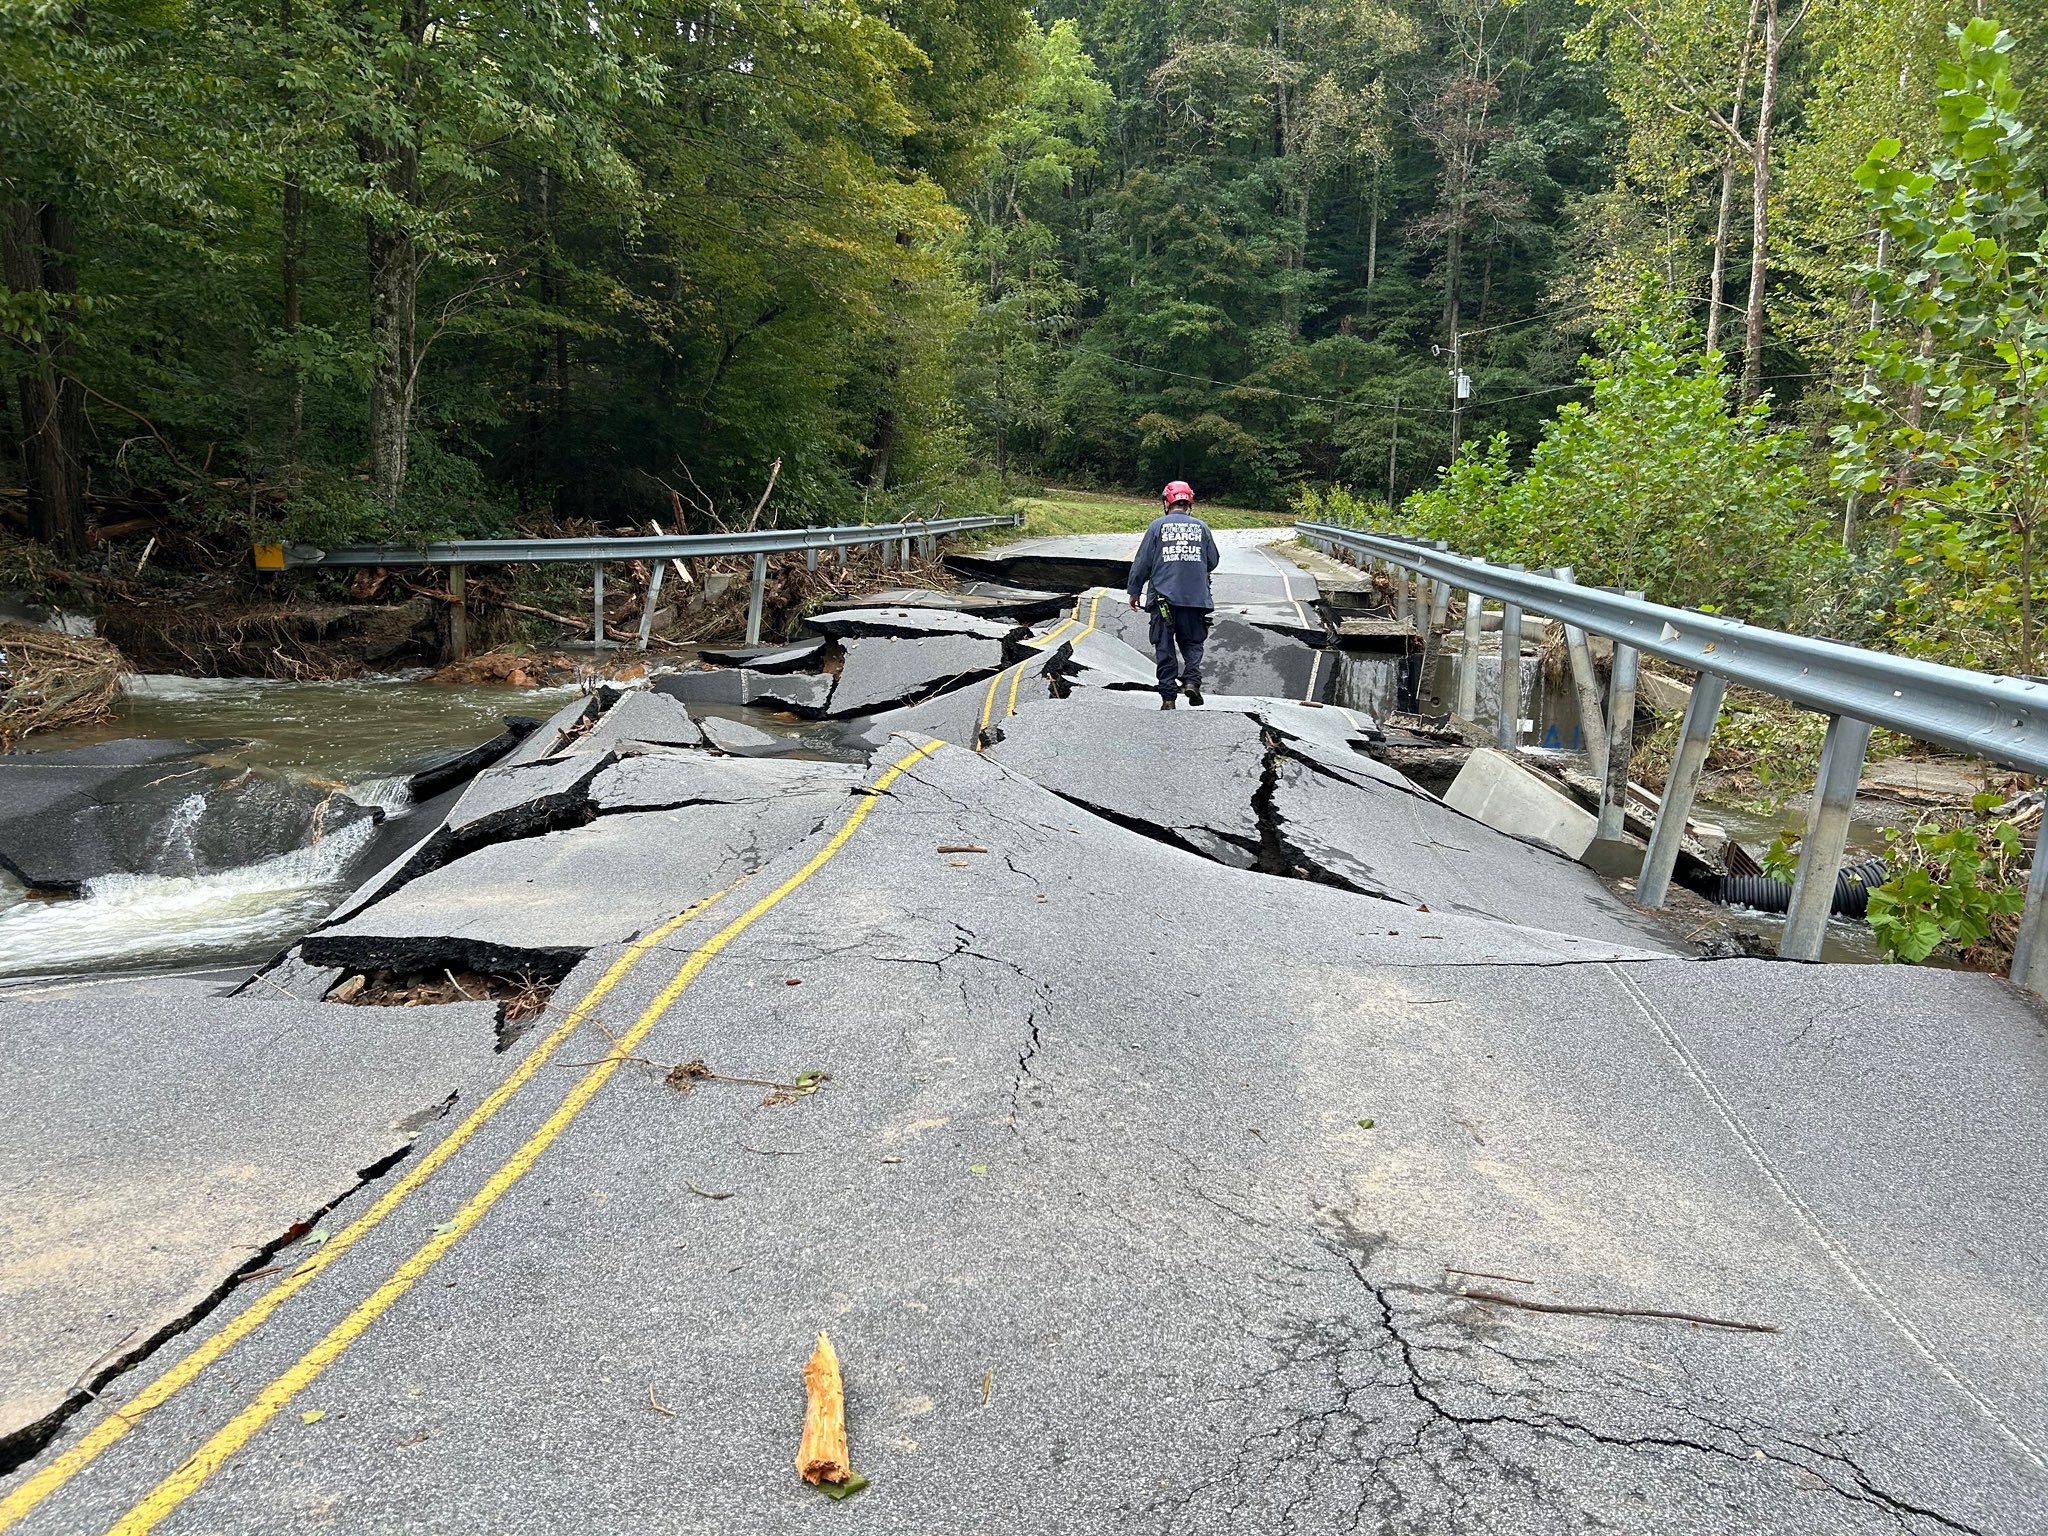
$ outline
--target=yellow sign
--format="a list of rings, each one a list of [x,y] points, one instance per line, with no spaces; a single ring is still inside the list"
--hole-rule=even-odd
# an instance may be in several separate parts
[[[255,567],[260,570],[282,570],[286,568],[284,549],[281,544],[255,544],[253,548]]]

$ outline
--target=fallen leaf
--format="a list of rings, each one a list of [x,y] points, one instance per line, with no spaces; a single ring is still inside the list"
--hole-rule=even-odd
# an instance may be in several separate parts
[[[326,1417],[326,1411],[319,1409],[307,1410],[301,1414],[302,1422],[309,1425],[316,1423]]]
[[[785,985],[791,987],[799,986],[803,983],[800,978],[790,978],[785,981]]]
[[[326,1227],[315,1228],[301,1240],[301,1246],[308,1247],[319,1247],[327,1241],[330,1235]]]
[[[1369,1130],[1374,1128],[1375,1124],[1375,1120],[1371,1118],[1361,1118],[1356,1122],[1360,1128]]]
[[[828,1497],[836,1501],[843,1500],[861,1492],[870,1486],[869,1480],[862,1474],[855,1472],[842,1482],[822,1482],[818,1486]]]
[[[984,1175],[988,1172],[988,1168],[987,1164],[978,1163],[969,1165],[968,1170],[971,1174],[980,1175]]]
[[[433,1228],[433,1235],[438,1236],[453,1233],[456,1229],[457,1223],[452,1219],[439,1224]]]
[[[985,1405],[989,1402],[992,1391],[994,1376],[993,1370],[991,1369],[986,1372],[981,1385],[981,1402]]]

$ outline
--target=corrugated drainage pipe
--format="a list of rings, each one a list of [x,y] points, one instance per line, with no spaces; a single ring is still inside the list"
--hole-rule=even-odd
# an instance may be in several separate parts
[[[1783,913],[1789,909],[1792,886],[1787,882],[1765,875],[1723,875],[1719,885],[1719,901],[1725,905],[1749,907],[1766,913]],[[1843,867],[1837,878],[1831,910],[1834,915],[1860,919],[1866,915],[1870,888],[1885,882],[1889,876],[1889,866],[1884,859],[1871,859]]]

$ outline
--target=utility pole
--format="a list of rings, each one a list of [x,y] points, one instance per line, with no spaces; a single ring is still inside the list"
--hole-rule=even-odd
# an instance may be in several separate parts
[[[1456,459],[1462,439],[1462,415],[1465,401],[1470,394],[1470,381],[1461,368],[1461,334],[1453,330],[1450,368],[1453,391],[1450,450],[1452,459]]]
[[[1389,451],[1387,478],[1387,502],[1390,513],[1396,506],[1395,491],[1396,457],[1398,442],[1400,392],[1397,388],[1393,406],[1392,432]]]

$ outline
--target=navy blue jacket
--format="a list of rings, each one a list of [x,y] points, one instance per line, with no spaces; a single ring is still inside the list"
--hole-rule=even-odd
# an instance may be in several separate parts
[[[1189,511],[1171,511],[1156,519],[1144,533],[1130,572],[1128,594],[1133,603],[1138,600],[1149,580],[1154,596],[1174,607],[1209,611],[1213,606],[1209,574],[1220,562],[1220,552],[1208,526]]]

